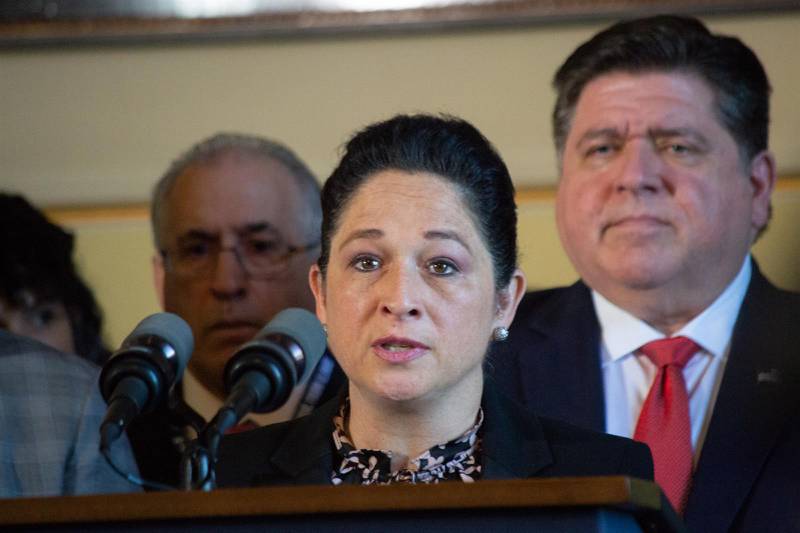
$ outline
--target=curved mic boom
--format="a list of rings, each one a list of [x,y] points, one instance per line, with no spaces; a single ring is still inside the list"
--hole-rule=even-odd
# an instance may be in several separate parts
[[[230,391],[224,406],[214,420],[215,430],[221,434],[234,425],[249,412],[268,412],[276,410],[285,404],[295,386],[306,381],[324,353],[326,346],[326,336],[321,324],[315,315],[303,309],[289,308],[278,313],[256,336],[253,340],[243,345],[225,365],[225,388]]]
[[[193,350],[194,343],[191,330],[184,320],[171,313],[155,313],[141,321],[103,367],[100,376],[101,393],[109,406],[101,426],[101,449],[105,449],[119,437],[129,422],[139,414],[149,412],[166,399],[169,390],[181,377]]]

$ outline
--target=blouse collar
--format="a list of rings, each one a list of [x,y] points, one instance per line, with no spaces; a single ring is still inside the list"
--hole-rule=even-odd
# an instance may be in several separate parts
[[[331,478],[334,485],[345,484],[359,484],[363,485],[401,483],[436,483],[447,480],[457,480],[469,482],[479,479],[481,475],[481,467],[478,455],[481,441],[478,433],[483,423],[483,409],[479,408],[475,424],[457,438],[434,446],[409,462],[405,468],[392,472],[391,465],[392,452],[387,450],[356,449],[345,429],[350,409],[349,398],[347,398],[333,419],[334,429],[332,435],[335,453],[334,460],[334,468]]]

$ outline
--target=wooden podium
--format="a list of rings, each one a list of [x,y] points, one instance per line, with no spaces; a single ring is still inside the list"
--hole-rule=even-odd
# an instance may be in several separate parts
[[[552,478],[429,485],[279,487],[244,489],[222,489],[210,492],[172,492],[40,498],[0,499],[0,529],[19,531],[190,531],[194,533],[210,531],[294,531],[318,533],[324,531],[360,532],[455,531],[619,532],[637,531],[680,532],[685,530],[669,506],[662,504],[661,492],[654,483],[623,477],[586,477],[582,478]]]

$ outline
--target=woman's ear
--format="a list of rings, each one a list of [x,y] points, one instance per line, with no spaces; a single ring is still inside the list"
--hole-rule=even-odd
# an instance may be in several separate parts
[[[325,282],[324,277],[317,263],[315,263],[310,267],[309,274],[309,284],[315,300],[315,305],[316,315],[322,324],[327,324],[325,294]]]
[[[497,294],[497,314],[495,327],[503,327],[508,328],[513,320],[518,306],[525,293],[527,286],[527,281],[523,272],[518,267],[512,275],[509,284]]]

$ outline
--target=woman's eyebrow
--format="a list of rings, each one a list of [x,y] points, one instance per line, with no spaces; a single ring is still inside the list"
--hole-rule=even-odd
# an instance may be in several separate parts
[[[353,231],[348,235],[340,245],[338,249],[340,250],[350,242],[354,240],[361,239],[368,239],[373,240],[381,238],[385,235],[383,231],[379,229],[373,228],[367,228]]]
[[[431,240],[452,240],[458,243],[468,251],[471,252],[471,250],[467,243],[454,231],[444,230],[429,230],[424,233],[424,238]]]

